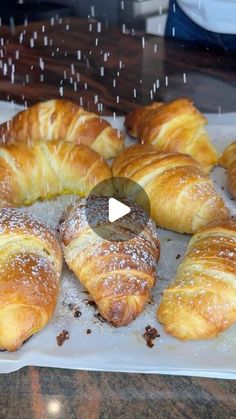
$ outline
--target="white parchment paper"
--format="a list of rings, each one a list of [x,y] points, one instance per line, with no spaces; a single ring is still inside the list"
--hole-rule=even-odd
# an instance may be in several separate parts
[[[117,329],[101,322],[94,316],[97,312],[93,307],[87,306],[85,300],[88,296],[72,273],[64,266],[62,278],[60,297],[55,315],[50,324],[42,331],[35,335],[15,353],[0,352],[0,372],[10,372],[27,365],[108,371],[140,372],[227,378],[236,378],[236,325],[232,327],[215,339],[209,341],[191,342],[182,342],[167,335],[156,319],[155,315],[161,292],[174,277],[178,265],[181,261],[189,240],[189,236],[158,229],[161,242],[161,257],[157,267],[159,279],[153,292],[154,304],[149,304],[142,315],[131,324],[125,327]],[[208,131],[217,149],[221,151],[231,142],[236,139],[236,114],[229,114],[215,115],[207,115],[209,123]],[[51,228],[56,228],[60,216],[63,210],[74,197],[69,196],[35,204],[25,210],[44,220]],[[224,198],[233,215],[236,214],[236,206],[227,191],[225,170],[217,168],[212,172],[212,177],[218,190]],[[142,336],[147,325],[157,328],[161,336],[154,341],[155,345],[152,349],[148,348]],[[5,102],[0,102],[0,122],[10,119],[21,107]],[[57,346],[56,337],[63,329],[69,330],[70,338],[61,347]],[[116,127],[123,129],[123,118],[106,118]],[[81,317],[75,319],[68,303],[78,307],[82,313]],[[134,141],[127,138],[126,143],[130,144]],[[86,329],[91,329],[91,334],[86,333]]]

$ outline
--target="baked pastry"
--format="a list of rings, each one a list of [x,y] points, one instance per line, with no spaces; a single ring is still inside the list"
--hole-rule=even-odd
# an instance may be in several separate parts
[[[193,236],[190,242],[185,256],[177,271],[176,277],[173,283],[164,291],[162,300],[157,312],[158,319],[164,326],[166,332],[180,339],[208,339],[216,336],[231,325],[236,322],[236,221],[228,219],[223,221],[216,222],[204,228],[198,233]]]
[[[221,166],[227,169],[228,183],[229,188],[231,193],[234,198],[236,198],[236,142],[234,142],[228,146],[225,150],[219,162]]]
[[[88,223],[88,216],[86,216],[86,200],[82,199],[72,205],[66,210],[61,219],[59,229],[66,263],[90,294],[96,304],[101,315],[109,322],[115,326],[123,326],[129,323],[139,315],[150,298],[150,292],[156,280],[156,263],[159,258],[160,246],[154,223],[148,219],[146,214],[141,207],[129,202],[131,213],[111,224],[105,215],[108,204],[107,197],[90,196],[90,217],[94,220],[93,229]],[[144,229],[137,236],[134,230],[144,223]],[[104,233],[107,228],[108,235],[113,241],[104,238]],[[95,233],[100,226],[102,230],[102,237]]]
[[[158,152],[154,147],[146,145],[136,145],[128,148],[117,157],[114,161],[112,167],[113,176],[122,177],[126,177],[134,181],[144,188],[150,200],[151,216],[156,223],[161,227],[183,233],[195,233],[203,226],[214,220],[227,217],[229,216],[229,212],[222,199],[216,192],[208,175],[204,174],[198,163],[190,156],[178,153],[170,153]],[[136,202],[142,204],[137,195]],[[129,196],[129,191],[125,191],[126,195]]]
[[[196,160],[200,163],[205,171],[209,172],[218,161],[218,154],[211,143],[207,132],[205,128],[207,121],[205,117],[195,108],[192,102],[188,99],[181,98],[165,104],[161,103],[154,103],[145,107],[141,107],[126,116],[125,125],[130,135],[137,137],[140,143],[152,145],[159,151],[173,152],[177,152],[191,155]]]
[[[3,143],[23,141],[54,140],[59,140],[73,142],[80,144],[87,145],[99,153],[106,159],[114,158],[123,149],[124,137],[105,120],[98,115],[87,111],[76,104],[67,100],[56,99],[36,104],[26,110],[19,113],[10,121],[0,125],[0,137]]]
[[[31,144],[23,143],[0,146],[0,208],[5,207],[27,205],[32,203],[38,199],[43,199],[50,198],[59,194],[77,194],[81,196],[87,195],[93,188],[98,183],[111,177],[111,170],[107,163],[103,160],[99,154],[85,146],[72,143],[57,141],[49,142],[36,142]]]
[[[62,257],[61,248],[52,231],[47,228],[44,224],[34,219],[29,215],[17,209],[8,208],[0,210],[0,242],[1,246],[0,255],[0,350],[15,351],[32,335],[45,327],[52,317],[57,301],[62,263]]]

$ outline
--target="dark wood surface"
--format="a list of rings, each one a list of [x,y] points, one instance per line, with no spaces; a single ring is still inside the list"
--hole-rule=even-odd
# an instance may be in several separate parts
[[[215,51],[168,40],[158,37],[141,34],[132,35],[122,33],[121,28],[99,26],[97,22],[74,19],[65,19],[59,22],[35,23],[25,27],[18,27],[14,29],[0,28],[0,98],[28,104],[54,97],[64,96],[84,105],[88,109],[101,111],[105,113],[125,113],[138,104],[144,104],[153,100],[168,100],[181,96],[190,96],[201,110],[215,112],[236,111],[236,54],[226,52],[222,50]]]
[[[122,33],[120,29],[102,26],[100,33],[98,23],[74,19],[51,23],[38,23],[14,29],[0,28],[0,99],[9,100],[29,105],[41,100],[64,96],[84,105],[87,109],[96,110],[105,114],[123,114],[138,104],[144,104],[153,100],[169,100],[179,96],[190,96],[201,110],[215,112],[236,111],[236,56],[222,51],[212,51],[165,40],[161,38],[138,34],[134,36]],[[79,418],[128,418],[153,417],[168,418],[173,417],[196,418],[236,418],[236,381],[183,377],[131,374],[99,373],[28,367],[14,373],[0,375],[0,418],[30,418],[64,417]]]

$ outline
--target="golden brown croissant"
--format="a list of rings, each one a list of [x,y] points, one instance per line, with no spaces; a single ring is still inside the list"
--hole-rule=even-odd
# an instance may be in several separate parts
[[[196,160],[201,164],[205,171],[210,171],[213,166],[218,162],[218,154],[211,143],[205,127],[207,120],[193,105],[189,99],[178,99],[174,101],[166,104],[158,103],[154,103],[145,107],[141,107],[127,115],[125,122],[126,128],[131,135],[138,138],[141,143],[153,145],[158,151],[177,152],[191,155]]]
[[[126,177],[138,183],[146,192],[150,200],[151,212],[151,216],[156,223],[161,227],[176,231],[182,233],[193,233],[199,230],[203,226],[216,219],[228,217],[229,211],[225,206],[222,198],[218,196],[209,177],[204,173],[198,163],[191,157],[187,155],[176,153],[168,153],[158,152],[154,147],[146,145],[136,145],[128,148],[124,151],[114,160],[112,168],[113,176],[122,177]],[[138,203],[142,204],[137,195],[136,199]],[[129,191],[125,191],[127,196],[129,196]]]
[[[56,195],[69,193],[83,196],[87,195],[96,184],[106,179],[111,178],[111,171],[108,165],[99,154],[85,146],[72,143],[57,141],[49,142],[36,142],[31,144],[23,143],[0,146],[0,207],[28,205],[38,199],[44,199],[52,197]]]
[[[228,185],[231,193],[234,198],[236,198],[236,142],[234,142],[228,146],[225,150],[221,158],[220,159],[220,165],[225,168],[228,169]]]
[[[177,338],[184,339],[205,339],[212,338],[236,322],[236,220],[224,220],[212,224],[204,228],[198,233],[193,236],[190,242],[185,256],[177,271],[176,277],[173,283],[164,291],[163,298],[157,312],[158,319],[164,326],[166,331]]]
[[[61,248],[54,235],[45,225],[28,215],[17,209],[8,208],[0,210],[0,330],[0,350],[16,351],[26,339],[43,328],[49,321],[53,315],[57,300],[62,263],[62,259]]]
[[[105,120],[101,118],[97,114],[86,111],[81,107],[70,101],[57,99],[44,102],[34,105],[28,109],[19,113],[10,121],[0,125],[0,137],[3,143],[33,140],[34,141],[43,140],[59,140],[73,142],[86,145],[90,147],[99,153],[106,159],[114,158],[123,149],[124,137]]]
[[[156,263],[159,258],[159,242],[154,223],[149,219],[144,229],[137,237],[133,233],[133,228],[139,224],[142,224],[147,216],[141,207],[130,203],[131,212],[127,217],[127,225],[117,222],[111,223],[101,217],[108,204],[106,197],[91,197],[95,223],[95,227],[102,226],[103,232],[106,227],[111,238],[118,237],[117,241],[109,241],[96,234],[88,224],[86,214],[86,199],[82,199],[68,208],[62,217],[59,230],[61,237],[65,259],[69,267],[88,291],[95,302],[101,315],[109,322],[116,326],[122,326],[127,324],[137,317],[143,310],[150,297],[150,291],[156,280]],[[127,240],[122,242],[124,235]],[[120,241],[119,235],[123,236]]]

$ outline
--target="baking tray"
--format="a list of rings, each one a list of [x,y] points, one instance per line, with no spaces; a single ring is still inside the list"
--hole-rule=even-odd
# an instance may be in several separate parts
[[[0,352],[0,372],[11,372],[28,365],[79,369],[86,370],[151,373],[227,378],[236,379],[236,325],[232,327],[213,340],[194,342],[183,342],[167,335],[156,319],[155,312],[161,296],[162,291],[174,277],[177,267],[182,259],[190,237],[165,230],[158,229],[161,242],[161,257],[157,267],[158,280],[153,292],[154,304],[148,304],[143,313],[133,322],[129,325],[121,328],[115,328],[105,323],[101,323],[99,319],[94,316],[97,312],[94,307],[86,305],[86,301],[89,297],[71,272],[64,265],[62,277],[60,296],[54,318],[44,330],[35,335],[15,353]],[[232,141],[236,139],[236,114],[212,115],[207,115],[209,123],[208,130],[217,149],[221,151]],[[68,203],[74,200],[70,195],[45,202],[39,202],[23,210],[43,219],[50,227],[56,228],[60,215]],[[227,191],[225,170],[216,167],[211,175],[218,190],[223,196],[232,213],[236,213],[235,203],[230,197]],[[12,103],[0,102],[0,122],[11,118],[20,108]],[[147,347],[143,334],[147,325],[154,327],[159,331],[160,337],[155,340],[153,348]],[[71,337],[60,348],[57,344],[56,337],[63,329],[68,330]],[[106,118],[117,128],[123,129],[123,118],[114,118]],[[82,313],[81,317],[75,319],[71,305],[79,307]],[[135,142],[127,137],[126,144]],[[87,334],[87,329],[91,329],[91,334]]]

